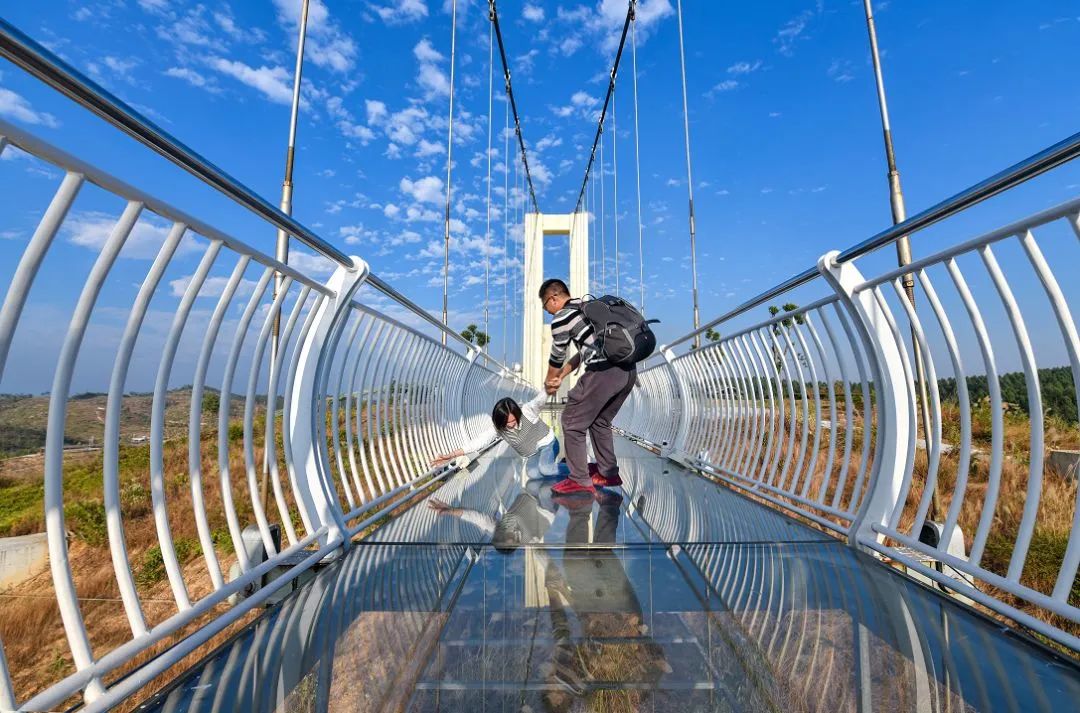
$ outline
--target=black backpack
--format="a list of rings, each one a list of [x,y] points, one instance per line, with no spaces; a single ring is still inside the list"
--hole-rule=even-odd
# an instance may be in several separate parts
[[[607,295],[597,298],[587,295],[579,301],[579,308],[586,320],[593,328],[598,351],[612,364],[628,366],[642,361],[651,355],[656,347],[656,338],[649,325],[660,320],[646,320],[634,306],[619,297]]]

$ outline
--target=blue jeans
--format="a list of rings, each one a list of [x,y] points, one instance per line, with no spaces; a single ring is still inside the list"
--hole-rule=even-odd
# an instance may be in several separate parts
[[[540,448],[538,469],[541,476],[546,478],[551,477],[564,477],[570,474],[569,466],[564,462],[558,462],[558,457],[560,450],[560,445],[557,437],[549,444]]]

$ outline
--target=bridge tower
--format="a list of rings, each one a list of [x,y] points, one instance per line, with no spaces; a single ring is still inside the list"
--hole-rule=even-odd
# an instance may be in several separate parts
[[[589,292],[589,251],[588,214],[583,212],[564,214],[527,213],[525,218],[523,317],[523,378],[530,384],[542,389],[552,337],[538,295],[539,288],[545,278],[556,277],[566,280],[572,295],[579,296]],[[544,239],[554,235],[569,235],[569,275],[544,275]],[[573,384],[573,377],[563,385],[560,395],[564,395]]]

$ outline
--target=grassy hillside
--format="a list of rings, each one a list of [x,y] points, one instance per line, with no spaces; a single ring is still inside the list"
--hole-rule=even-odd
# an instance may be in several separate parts
[[[0,399],[0,458],[38,453],[45,443],[49,398],[47,394],[38,396],[9,394],[1,394]],[[65,430],[65,446],[100,446],[104,433],[104,419],[107,397],[105,393],[83,393],[69,399]],[[121,443],[129,443],[148,436],[152,403],[152,393],[124,395],[120,421]],[[191,386],[170,390],[166,396],[165,431],[167,438],[183,435],[187,431]],[[202,418],[205,426],[216,417],[218,391],[207,388],[204,394],[204,410],[213,405],[213,413],[204,412]],[[233,395],[230,405],[231,418],[242,417],[244,400],[242,396]],[[258,404],[265,404],[265,398],[258,398]]]

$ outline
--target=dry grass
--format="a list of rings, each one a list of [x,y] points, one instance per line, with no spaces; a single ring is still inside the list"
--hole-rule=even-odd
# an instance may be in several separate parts
[[[129,640],[131,633],[110,558],[102,495],[102,457],[100,451],[65,454],[65,512],[69,538],[71,566],[83,618],[96,657]],[[0,631],[18,700],[24,700],[74,671],[48,571],[0,594]],[[119,467],[125,542],[148,626],[152,627],[178,612],[165,572],[152,512],[149,477],[149,445],[121,446]],[[185,437],[165,442],[163,458],[164,488],[170,527],[191,600],[196,601],[213,591],[209,571],[199,543]],[[0,461],[0,534],[18,534],[44,531],[40,455]],[[202,491],[217,558],[226,577],[235,559],[227,525],[219,467],[217,433],[208,428],[201,444]],[[233,422],[228,433],[231,494],[241,525],[254,521],[252,496],[249,490],[240,422]],[[143,664],[229,607],[223,604],[114,672],[116,678]],[[258,611],[249,614],[157,679],[165,682],[257,615]],[[276,449],[288,511],[299,538],[305,535],[290,488],[279,436]],[[255,463],[262,464],[264,415],[260,407],[255,418]],[[382,476],[376,444],[360,443],[373,476]],[[272,522],[281,520],[271,494],[268,517]],[[398,504],[406,508],[415,493],[406,493]],[[119,710],[132,710],[133,701]],[[366,412],[360,425],[366,429]]]
[[[860,410],[856,407],[853,428],[852,458],[844,474],[839,473],[846,432],[843,421],[836,424],[836,456],[830,472],[826,474],[829,429],[820,429],[820,449],[814,464],[805,463],[796,476],[795,465],[803,452],[800,446],[804,416],[802,402],[796,402],[794,412],[789,401],[783,411],[772,450],[781,447],[776,486],[792,487],[795,492],[806,492],[808,498],[815,498],[828,474],[825,503],[831,503],[839,483],[846,483],[839,501],[842,509],[851,504],[864,431]],[[1011,409],[1005,412],[1002,441],[1003,451],[999,498],[990,516],[991,522],[981,566],[997,575],[1006,576],[1028,495],[1030,459],[1030,421],[1022,411]],[[1035,528],[1020,583],[1046,595],[1053,590],[1072,528],[1077,496],[1077,481],[1067,481],[1047,470],[1043,475]],[[975,452],[968,468],[968,479],[957,521],[965,537],[965,550],[970,553],[986,505],[985,499],[989,481],[992,444],[991,412],[988,403],[977,404],[971,414],[971,443]],[[941,456],[935,487],[936,509],[932,507],[928,517],[942,523],[952,502],[956,488],[960,454],[958,449]],[[911,489],[906,499],[899,530],[910,532],[927,481],[928,455],[924,450],[917,450]],[[1080,427],[1049,416],[1044,427],[1044,449],[1080,449]],[[1016,608],[1075,635],[1080,633],[1080,627],[997,589],[980,583],[978,588],[991,593]],[[956,404],[945,403],[942,410],[943,442],[955,445],[960,441],[960,413]],[[818,430],[815,405],[810,399],[806,458],[810,455]],[[751,472],[770,471],[764,459],[766,438],[759,433],[761,444],[756,461],[744,470]],[[1073,581],[1069,604],[1080,607],[1080,577]],[[754,444],[747,438],[748,444],[736,454],[738,459],[749,459]],[[827,520],[846,526],[843,519],[816,510]],[[778,497],[791,506],[814,510],[790,498]],[[779,478],[785,461],[792,463],[785,480]],[[843,414],[843,402],[837,399],[837,414]],[[874,430],[870,430],[870,443],[872,464]],[[794,445],[789,448],[789,437],[794,431]],[[822,400],[822,411],[827,410],[827,401]]]

